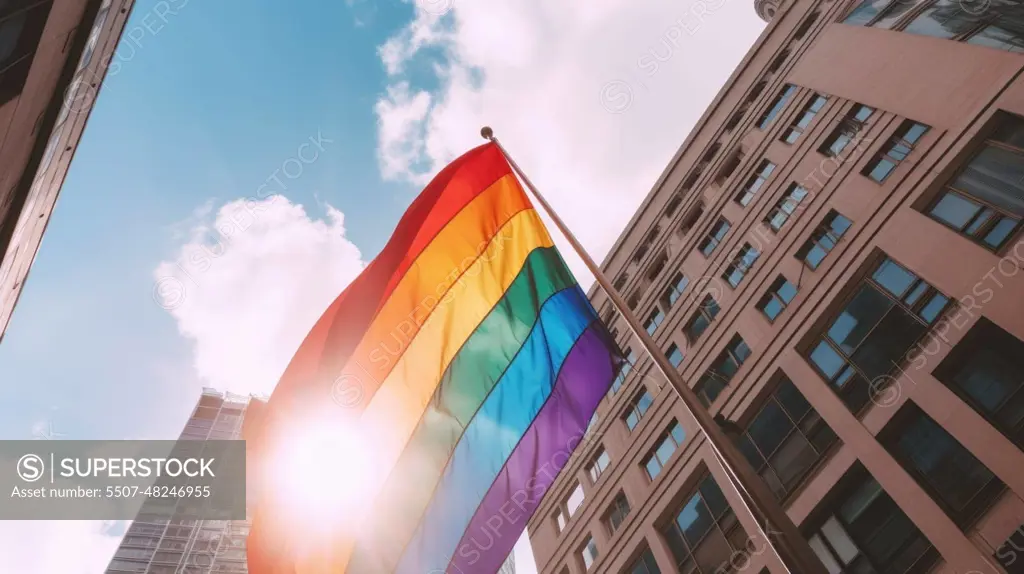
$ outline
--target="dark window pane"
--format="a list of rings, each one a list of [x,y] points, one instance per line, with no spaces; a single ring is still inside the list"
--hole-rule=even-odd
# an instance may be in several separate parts
[[[1019,53],[1024,52],[1024,36],[1014,33],[998,25],[994,24],[986,27],[982,30],[968,39],[967,43],[989,47]]]
[[[708,478],[703,481],[699,489],[700,493],[713,516],[720,518],[729,508],[728,504],[722,492],[716,482],[712,479]]]
[[[764,408],[751,423],[748,431],[753,441],[766,456],[774,452],[781,442],[793,429],[792,423],[775,401],[769,401]]]
[[[712,526],[714,522],[712,517],[707,507],[702,501],[700,496],[694,496],[686,505],[678,515],[676,519],[676,522],[683,534],[685,541],[692,547],[705,535]]]
[[[973,196],[997,206],[1018,217],[1024,217],[1024,163],[1024,159],[1021,155],[1002,148],[988,146],[975,156],[964,171],[952,184],[954,188],[965,191]]]
[[[878,377],[892,372],[897,366],[902,364],[906,354],[928,329],[900,307],[894,307],[877,326],[870,338],[863,343],[851,357],[852,361],[861,371],[868,380],[873,380]]]
[[[846,306],[843,311],[830,328],[828,332],[829,337],[846,353],[852,353],[856,348],[872,330],[894,304],[890,299],[869,285],[865,285]]]
[[[976,16],[961,8],[958,0],[938,0],[934,6],[927,9],[909,23],[905,29],[907,33],[925,35],[940,38],[952,38],[969,30],[978,24],[980,13]]]
[[[811,410],[811,406],[801,392],[795,387],[793,383],[786,379],[781,383],[776,391],[776,397],[785,409],[794,420],[799,421],[807,412]]]
[[[944,502],[955,512],[963,511],[978,492],[994,478],[991,472],[941,427],[921,412],[916,411],[893,446],[898,450],[898,454],[916,469]]]
[[[699,547],[695,549],[694,556],[701,571],[711,573],[718,572],[723,563],[727,563],[732,554],[732,550],[727,541],[720,531],[715,529],[702,541]]]

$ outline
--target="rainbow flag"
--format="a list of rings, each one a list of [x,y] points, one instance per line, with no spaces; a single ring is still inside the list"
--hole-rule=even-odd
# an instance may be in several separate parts
[[[247,547],[251,574],[393,573],[400,574],[497,572],[551,483],[580,441],[622,358],[563,259],[498,146],[490,142],[466,153],[442,170],[410,206],[384,250],[330,306],[301,345],[271,398],[254,444],[269,444],[287,428],[317,415],[348,419],[373,456],[372,471],[362,484],[361,509],[325,529],[284,518],[272,488],[256,489],[254,522]],[[272,456],[260,451],[254,457],[273,467]]]

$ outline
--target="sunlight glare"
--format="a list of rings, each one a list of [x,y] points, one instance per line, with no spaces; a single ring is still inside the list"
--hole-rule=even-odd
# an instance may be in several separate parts
[[[371,493],[373,456],[366,441],[360,439],[355,425],[341,421],[322,419],[308,422],[282,437],[275,455],[270,458],[273,495],[277,502],[295,522],[307,528],[320,526],[330,530],[359,525],[366,511]]]

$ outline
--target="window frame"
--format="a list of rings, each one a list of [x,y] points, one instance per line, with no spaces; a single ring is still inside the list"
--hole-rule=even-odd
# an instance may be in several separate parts
[[[744,207],[748,206],[753,200],[769,179],[777,166],[768,159],[762,159],[758,166],[747,180],[744,185],[734,197],[735,202]]]
[[[860,103],[856,103],[847,113],[818,149],[819,153],[828,157],[843,159],[842,154],[851,143],[858,142],[857,138],[861,132],[867,128],[869,122],[877,110],[870,106]],[[847,139],[838,150],[833,149],[838,141],[845,136]],[[862,119],[857,118],[861,110],[867,110],[867,115]]]
[[[721,312],[721,307],[711,294],[707,294],[698,306],[691,317],[684,326],[683,331],[684,336],[690,345],[694,345],[699,340],[700,336],[710,328],[718,314]],[[702,318],[706,324],[697,334],[693,334],[693,326]]]
[[[922,409],[912,401],[907,401],[878,434],[878,442],[898,463],[961,530],[965,533],[977,523],[998,500],[1000,496],[1007,488],[993,471],[989,468],[958,440]],[[990,479],[970,496],[969,500],[961,510],[954,509],[913,461],[908,460],[906,455],[897,443],[911,424],[919,420],[929,422],[942,432],[946,433],[951,441],[957,445],[991,475]]]
[[[656,333],[658,328],[664,323],[667,314],[661,309],[659,305],[655,304],[644,323],[644,328],[647,333],[652,336]]]
[[[689,284],[689,279],[680,271],[673,276],[672,280],[667,287],[662,297],[662,302],[666,308],[671,309],[674,305],[682,296]]]
[[[1024,218],[1008,212],[1005,208],[995,205],[989,201],[979,198],[967,191],[954,187],[955,183],[981,154],[985,149],[992,147],[1004,150],[1019,156],[1024,164],[1024,149],[995,139],[1000,127],[1016,121],[1024,131],[1024,119],[1006,112],[1007,119],[994,125],[987,135],[973,147],[967,157],[939,189],[921,211],[925,216],[989,251],[1000,253],[1019,234],[1024,226]],[[956,196],[963,200],[977,205],[977,211],[960,229],[951,223],[934,215],[933,210],[949,195]],[[986,242],[985,237],[1004,219],[1016,220],[1016,224],[996,247]],[[974,226],[980,217],[986,215],[986,211],[992,212],[973,233],[968,231]]]
[[[646,386],[642,386],[634,395],[630,402],[626,405],[620,418],[627,427],[627,431],[631,433],[637,429],[644,419],[646,414],[654,404],[655,397],[649,391]],[[629,419],[632,414],[636,414],[636,422],[630,427]],[[643,408],[639,407],[644,401],[644,397],[648,397],[647,406]]]
[[[702,239],[697,248],[700,253],[707,259],[712,255],[731,229],[731,224],[725,217],[720,217]]]
[[[866,509],[881,501],[880,496],[888,500],[882,503],[890,507],[903,516],[916,533],[916,537],[928,545],[913,562],[901,574],[925,572],[934,565],[940,556],[929,540],[881,485],[864,467],[861,462],[855,461],[848,470],[844,473],[818,506],[812,513],[813,518],[807,520],[808,541],[815,552],[813,539],[818,538],[833,560],[845,572],[852,566],[857,567],[858,563],[866,563],[876,571],[894,574],[884,569],[888,564],[878,564],[874,557],[868,555],[863,548],[872,540],[858,540],[857,527],[849,522],[843,514],[842,508],[873,482],[877,486],[878,495],[871,499]],[[842,558],[825,530],[825,525],[834,519],[857,551],[857,555],[849,562]],[[912,531],[910,538],[894,551],[893,555],[898,555],[914,545],[917,541]],[[899,515],[890,513],[882,524],[883,527],[890,524]]]
[[[796,252],[795,256],[801,263],[812,271],[817,270],[828,256],[838,247],[840,242],[852,226],[854,222],[838,211],[832,208],[826,215],[818,226],[814,229],[809,237]],[[825,252],[817,263],[812,263],[808,258],[816,247]],[[845,228],[836,236],[834,224],[841,218],[846,221]],[[826,248],[821,241],[828,238],[833,246]]]
[[[658,437],[654,444],[640,461],[640,465],[643,469],[651,482],[662,476],[662,472],[685,443],[686,437],[685,431],[679,423],[677,419],[673,418],[662,433]],[[666,458],[662,460],[658,453],[669,440],[674,446]],[[652,477],[649,463],[656,460],[658,463],[658,470]]]
[[[828,314],[827,319],[808,341],[802,354],[807,363],[839,398],[855,416],[860,417],[867,411],[872,402],[870,393],[877,393],[885,389],[880,387],[872,387],[873,381],[897,370],[898,366],[894,366],[885,374],[871,378],[853,361],[853,357],[865,344],[889,315],[897,309],[910,316],[924,327],[921,336],[910,344],[903,356],[904,360],[918,342],[928,336],[934,326],[938,325],[955,303],[952,299],[925,279],[883,252],[871,260],[864,270],[848,283],[833,312]],[[848,353],[843,351],[840,344],[832,340],[828,332],[850,304],[868,285],[888,299],[891,305],[863,337],[855,349]],[[915,277],[911,284],[897,297],[873,277],[888,261]],[[822,370],[812,356],[821,345],[825,345],[844,363],[836,371],[835,375],[830,376]],[[937,294],[948,299],[929,325],[919,314]],[[846,393],[857,391],[849,386],[859,381],[867,386],[868,400],[855,408],[848,403]],[[903,299],[914,294],[923,284],[924,289],[909,306]]]
[[[592,485],[596,485],[605,472],[612,464],[611,458],[607,451],[603,446],[599,446],[597,450],[592,455],[589,462],[586,467],[586,471]],[[601,463],[602,459],[607,460],[602,467]]]
[[[588,534],[583,543],[579,548],[578,555],[584,568],[583,568],[585,572],[590,571],[592,566],[598,561],[600,554],[593,536],[594,535]],[[588,552],[592,553],[592,556],[588,555]],[[590,559],[588,564],[588,558]]]
[[[838,435],[805,396],[785,374],[779,374],[771,384],[772,390],[760,401],[759,406],[743,426],[741,437],[737,440],[738,446],[756,473],[781,503],[787,501],[800,491],[809,478],[828,461],[833,453],[843,444]],[[817,456],[814,462],[803,469],[791,480],[792,484],[788,486],[783,482],[779,472],[773,464],[772,458],[781,452],[791,439],[799,433]],[[771,453],[765,453],[751,435],[751,427],[772,403],[775,404],[791,425]],[[780,396],[787,386],[807,404],[807,410],[797,419],[788,409]],[[761,463],[757,464],[743,451],[742,444],[744,439],[753,447],[760,458]],[[772,472],[781,487],[785,492],[780,496],[762,474],[766,471]],[[826,430],[832,437],[821,449],[813,440],[813,436]],[[804,426],[811,427],[805,431]]]
[[[772,100],[765,112],[760,116],[756,124],[758,129],[765,130],[784,109],[793,95],[797,90],[797,85],[788,83],[781,89]]]
[[[828,96],[814,91],[811,98],[794,120],[783,132],[778,139],[786,145],[793,145],[798,142],[804,133],[809,130],[816,117],[828,103]]]
[[[969,393],[957,380],[980,351],[997,351],[996,356],[1011,363],[1015,363],[1020,372],[1024,374],[1024,353],[1018,353],[1024,342],[1011,333],[982,315],[932,372],[934,378],[951,391],[983,418],[1012,443],[1024,450],[1024,419],[1018,422],[1018,427],[1014,428],[1003,422],[1000,417],[1009,404],[1013,408],[1014,401],[1020,402],[1024,397],[1024,378],[1019,384],[1016,390],[1011,391],[994,409],[990,410]]]
[[[795,299],[799,292],[799,288],[790,282],[784,275],[779,274],[770,286],[766,293],[760,299],[756,307],[768,321],[770,323],[774,323],[777,318],[783,313],[791,302]],[[793,295],[788,301],[780,295],[779,290],[787,284],[793,288]],[[779,311],[773,316],[769,315],[767,311],[768,304],[773,301],[779,305]]]
[[[741,369],[743,365],[753,352],[740,335],[736,334],[716,357],[712,363],[704,372],[693,389],[698,398],[707,409],[717,400],[729,385],[735,376]],[[722,384],[715,392],[715,396],[711,397],[708,392],[708,384],[713,381]],[[735,365],[734,374],[727,376],[722,372],[727,369],[723,368],[730,361]],[[745,349],[746,353],[741,356],[740,349]]]
[[[757,250],[749,243],[745,243],[736,253],[733,258],[723,271],[722,278],[734,289],[738,288],[746,276],[751,270],[759,258],[761,253]]]
[[[889,178],[915,150],[918,143],[931,131],[932,127],[926,124],[910,119],[905,119],[894,133],[864,167],[860,173],[870,180],[880,185],[884,184]],[[892,165],[880,179],[874,178],[873,173],[884,161]],[[917,126],[923,127],[923,131],[913,140],[906,139]],[[907,149],[904,157],[900,158],[891,154],[900,146]]]
[[[723,563],[719,563],[713,571],[704,571],[697,563],[695,557],[709,537],[716,531],[729,548],[728,562],[737,553],[747,553],[749,539],[735,512],[717,483],[705,467],[697,476],[693,487],[687,490],[681,501],[672,507],[665,521],[657,526],[658,532],[668,548],[676,571],[683,571],[681,566],[694,566],[693,570],[686,570],[706,574],[716,574],[722,571]],[[705,532],[701,533],[698,539],[691,543],[679,526],[679,518],[688,507],[699,497],[697,504],[702,505],[708,512],[706,516],[711,519]],[[718,499],[724,508],[717,512],[712,509],[706,489],[714,488],[713,498]],[[673,538],[681,542],[688,554],[681,558],[677,553],[672,542]]]
[[[764,221],[765,225],[775,234],[779,234],[788,221],[799,209],[801,204],[810,194],[808,190],[797,183],[793,182],[787,188],[785,193],[766,215]],[[775,221],[779,216],[783,216],[781,222],[776,226]],[[786,207],[792,205],[791,209],[787,211]],[[800,191],[804,192],[798,197],[796,197]]]
[[[682,364],[685,359],[685,356],[682,350],[677,344],[673,342],[669,346],[665,353],[666,357],[672,365],[673,367],[678,368]],[[678,362],[673,360],[673,355],[677,353],[679,358]]]
[[[632,510],[624,491],[620,490],[612,500],[602,517],[602,521],[610,537],[616,533],[629,516]],[[617,523],[613,518],[618,517]]]

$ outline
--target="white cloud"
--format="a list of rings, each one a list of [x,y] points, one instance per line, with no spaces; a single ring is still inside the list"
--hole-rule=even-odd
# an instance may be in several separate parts
[[[686,136],[763,28],[750,0],[700,0],[687,4],[650,0],[592,0],[587,2],[535,0],[455,0],[451,12],[440,19],[419,6],[415,21],[391,38],[379,52],[392,81],[377,105],[381,170],[385,178],[423,182],[454,157],[480,143],[479,128],[488,124],[595,257],[601,259]],[[412,88],[404,71],[422,63],[435,69],[441,88],[432,93]],[[422,54],[425,48],[435,48],[447,55],[442,65]],[[566,254],[579,278],[585,278],[580,262]]]
[[[105,570],[120,541],[120,533],[112,533],[104,522],[96,521],[0,521],[0,554],[3,558],[3,571],[31,574],[98,574]]]
[[[345,237],[344,214],[327,205],[326,221],[311,218],[300,205],[293,204],[281,196],[273,196],[261,201],[237,200],[224,205],[214,214],[204,207],[194,219],[188,239],[173,260],[161,263],[155,272],[158,300],[176,319],[180,333],[193,343],[196,371],[206,386],[242,393],[270,393],[310,327],[338,294],[365,266],[358,248]]]

